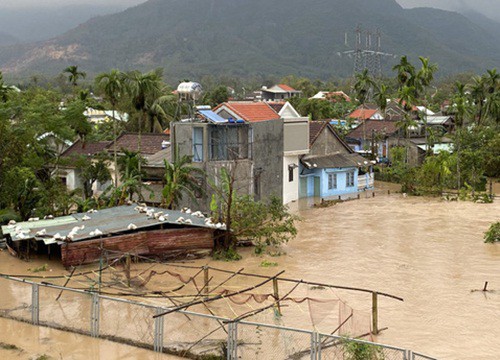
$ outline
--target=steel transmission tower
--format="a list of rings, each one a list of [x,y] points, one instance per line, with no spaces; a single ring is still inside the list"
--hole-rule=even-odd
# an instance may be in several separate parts
[[[359,73],[367,69],[372,76],[379,77],[382,75],[381,61],[382,57],[396,57],[396,55],[388,53],[382,51],[381,44],[381,33],[378,29],[375,33],[369,30],[363,30],[359,24],[355,30],[355,48],[337,54],[340,56],[347,56],[350,58],[354,58],[354,74]],[[349,47],[348,37],[348,33],[345,33],[345,46]]]

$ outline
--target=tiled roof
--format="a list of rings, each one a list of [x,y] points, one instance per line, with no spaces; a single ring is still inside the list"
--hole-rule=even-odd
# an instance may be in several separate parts
[[[108,145],[112,143],[111,141],[89,142],[82,143],[79,139],[75,143],[64,152],[63,152],[61,156],[64,157],[78,156],[81,155],[92,156],[97,154],[105,150]]]
[[[375,109],[369,109],[361,108],[353,111],[348,117],[354,119],[368,120],[369,119],[379,110]]]
[[[162,141],[169,141],[170,136],[163,133],[157,134],[146,133],[141,135],[141,154],[146,155],[151,155],[156,153],[162,150]],[[116,141],[116,147],[119,151],[123,149],[130,151],[138,151],[139,149],[138,142],[139,144],[139,138],[137,133],[124,133],[118,137]],[[110,143],[107,148],[109,151],[113,150],[115,144]]]
[[[309,143],[311,147],[315,141],[320,134],[323,130],[328,124],[328,122],[326,121],[310,121],[309,124]]]
[[[283,90],[289,92],[297,92],[297,90],[285,84],[279,84],[278,86]]]
[[[224,107],[225,107],[232,112],[238,115],[239,118],[249,122],[254,122],[270,120],[275,120],[280,118],[279,114],[274,110],[271,106],[264,102],[246,102],[242,101],[240,102],[229,102],[223,103],[218,106],[214,109],[214,112]]]
[[[287,103],[283,101],[284,102],[267,102],[268,105],[277,113],[279,113],[285,105]]]
[[[380,134],[385,133],[386,135],[390,135],[398,131],[395,121],[373,120],[366,120],[349,133],[347,137],[355,139],[370,138],[373,131]]]

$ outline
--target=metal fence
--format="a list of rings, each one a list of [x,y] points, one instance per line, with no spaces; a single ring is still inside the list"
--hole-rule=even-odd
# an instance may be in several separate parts
[[[91,291],[71,289],[53,285],[33,282],[22,279],[3,276],[0,279],[9,290],[5,296],[0,297],[0,316],[40,325],[150,349],[157,352],[172,354],[187,358],[198,358],[205,356],[215,359],[264,359],[297,360],[304,359],[317,360],[356,359],[379,360],[424,360],[433,358],[400,348],[357,339],[353,339],[276,325],[244,321],[233,322],[229,319],[185,310],[180,310],[164,316],[153,317],[168,310],[168,307],[101,295]]]

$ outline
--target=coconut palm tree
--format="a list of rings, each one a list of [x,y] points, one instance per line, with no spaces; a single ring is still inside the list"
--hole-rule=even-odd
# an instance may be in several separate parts
[[[178,206],[185,193],[193,199],[196,199],[196,194],[202,192],[202,188],[199,182],[199,178],[203,174],[202,170],[191,165],[191,158],[186,155],[180,157],[176,155],[172,164],[165,160],[165,177],[164,175],[165,184],[162,195],[165,208],[172,209]]]
[[[97,86],[101,88],[107,99],[110,103],[112,108],[113,126],[114,145],[113,149],[115,173],[115,187],[119,186],[118,185],[118,174],[117,151],[116,145],[117,135],[117,122],[115,114],[117,104],[119,100],[125,89],[124,78],[124,74],[117,69],[113,69],[108,73],[102,73],[98,75],[95,79]]]
[[[78,79],[82,79],[86,77],[86,73],[78,70],[78,66],[74,65],[64,68],[63,73],[68,73],[68,79],[71,84],[75,87],[77,86]]]
[[[384,118],[385,120],[386,114],[386,110],[388,103],[387,98],[388,100],[389,92],[387,85],[381,83],[380,85],[376,86],[375,91],[374,98],[375,96],[375,101],[377,105],[383,113]]]

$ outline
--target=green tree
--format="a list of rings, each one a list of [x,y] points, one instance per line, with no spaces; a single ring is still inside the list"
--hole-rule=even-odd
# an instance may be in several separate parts
[[[354,90],[358,101],[362,106],[367,102],[371,100],[373,88],[375,84],[373,80],[369,74],[368,69],[364,69],[363,72],[355,74],[355,79]]]
[[[118,187],[118,173],[117,150],[116,140],[117,138],[117,121],[115,113],[119,100],[125,89],[124,78],[124,74],[117,69],[113,69],[108,73],[100,73],[95,79],[96,84],[100,88],[111,105],[112,109],[113,125],[113,138],[114,142],[113,151],[115,174],[115,187]]]
[[[393,66],[392,70],[397,72],[397,76],[396,76],[399,88],[403,88],[405,86],[415,86],[414,82],[416,74],[416,70],[414,66],[409,62],[407,56],[402,56],[399,63]]]
[[[68,76],[68,81],[75,87],[76,87],[79,79],[83,79],[86,77],[86,73],[82,71],[79,71],[78,66],[74,65],[70,66],[69,66],[63,70],[63,73],[66,73]]]
[[[93,192],[92,187],[97,182],[103,184],[112,179],[107,165],[107,160],[105,156],[98,156],[95,160],[87,157],[83,156],[76,160],[76,167],[80,170],[80,174],[83,184],[83,191],[84,199],[88,199],[93,196]]]
[[[180,204],[185,194],[186,194],[193,199],[196,199],[196,195],[202,194],[203,190],[200,181],[204,172],[200,169],[191,165],[191,158],[186,155],[180,157],[176,155],[173,162],[164,161],[165,167],[165,172],[164,179],[165,185],[162,192],[163,200],[163,204],[166,208],[171,209],[177,208]]]

